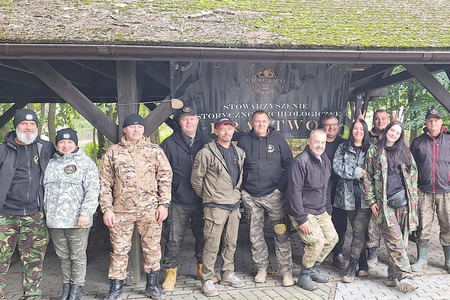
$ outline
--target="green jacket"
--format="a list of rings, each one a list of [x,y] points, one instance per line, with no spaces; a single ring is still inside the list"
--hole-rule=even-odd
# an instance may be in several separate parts
[[[196,155],[191,175],[191,183],[193,188],[197,195],[203,199],[203,204],[207,203],[228,204],[234,204],[240,200],[240,192],[239,190],[242,182],[243,166],[245,156],[245,152],[241,149],[233,144],[232,147],[235,147],[238,158],[239,178],[238,182],[234,188],[233,186],[232,179],[226,166],[225,161],[216,144],[216,141],[211,141],[204,146]]]
[[[382,219],[386,219],[388,226],[391,226],[387,217],[387,175],[388,169],[386,151],[383,150],[378,161],[375,160],[377,146],[373,146],[368,149],[366,156],[365,169],[368,173],[364,176],[363,197],[367,202],[369,206],[377,203],[380,209],[379,215],[377,219],[377,223],[381,223]],[[409,231],[413,231],[417,230],[418,222],[418,190],[417,186],[418,174],[417,167],[413,157],[412,159],[412,166],[410,170],[407,169],[406,165],[402,163],[401,168],[408,198],[408,223]]]

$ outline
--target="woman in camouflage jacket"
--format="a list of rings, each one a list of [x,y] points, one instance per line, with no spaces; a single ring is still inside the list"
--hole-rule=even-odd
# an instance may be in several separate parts
[[[398,286],[403,292],[415,290],[418,286],[412,279],[411,266],[406,251],[409,233],[416,230],[418,222],[417,213],[418,200],[417,195],[417,182],[418,174],[416,164],[404,140],[405,131],[401,122],[393,121],[386,127],[384,135],[377,144],[369,148],[366,156],[365,169],[367,173],[364,178],[363,196],[369,205],[384,237],[389,257],[388,279],[386,285],[393,287]]]

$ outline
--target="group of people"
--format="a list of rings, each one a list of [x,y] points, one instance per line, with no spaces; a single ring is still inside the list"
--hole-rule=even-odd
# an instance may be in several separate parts
[[[232,141],[236,129],[232,119],[224,118],[214,123],[215,141],[198,129],[199,119],[195,110],[186,106],[176,114],[179,128],[159,146],[148,141],[144,134],[146,121],[137,114],[128,115],[122,124],[123,132],[120,142],[108,148],[102,159],[100,171],[78,146],[77,132],[69,128],[58,130],[55,140],[56,146],[39,138],[37,133],[38,119],[33,111],[25,109],[17,110],[14,119],[15,130],[7,134],[0,150],[0,292],[3,300],[7,274],[13,252],[17,244],[22,265],[23,299],[37,299],[41,294],[42,266],[50,236],[61,263],[63,276],[62,300],[81,300],[86,271],[86,253],[89,231],[98,203],[103,214],[103,221],[110,231],[111,250],[108,277],[111,285],[105,300],[122,299],[123,282],[126,278],[132,233],[136,225],[141,239],[146,277],[145,296],[154,299],[161,299],[176,286],[179,261],[186,230],[190,226],[195,239],[196,277],[202,281],[201,291],[207,296],[217,296],[216,283],[240,288],[246,283],[235,274],[234,258],[241,216],[241,201],[249,223],[252,260],[256,268],[254,283],[263,283],[268,279],[269,251],[264,234],[265,225],[269,223],[274,236],[275,251],[283,287],[295,285],[292,271],[291,226],[296,230],[304,246],[300,274],[296,284],[310,292],[329,279],[319,273],[319,267],[329,254],[333,251],[333,265],[346,270],[342,282],[352,283],[355,276],[366,277],[371,266],[376,263],[381,234],[384,238],[389,257],[387,284],[406,292],[418,288],[411,273],[426,268],[432,221],[436,210],[441,229],[440,240],[444,250],[446,269],[450,272],[450,133],[443,127],[441,111],[427,111],[424,133],[413,141],[410,149],[406,146],[404,125],[398,121],[390,122],[386,110],[377,110],[374,115],[374,128],[369,132],[366,122],[360,118],[351,125],[348,141],[339,136],[339,119],[329,114],[321,119],[321,128],[312,131],[303,152],[294,158],[287,142],[270,125],[269,115],[264,111],[254,111],[251,121],[251,130],[240,138],[236,146]],[[418,260],[411,266],[406,251],[409,234],[415,231],[417,235]],[[353,230],[348,264],[344,257],[343,248],[348,219]],[[216,274],[214,267],[219,252],[223,261],[220,274]],[[160,285],[161,267],[165,270],[164,282]],[[164,254],[161,249],[161,238],[165,239]]]

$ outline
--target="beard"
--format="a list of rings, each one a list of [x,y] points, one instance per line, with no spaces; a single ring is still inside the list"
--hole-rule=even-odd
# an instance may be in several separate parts
[[[21,132],[20,131],[16,129],[16,133],[18,140],[27,145],[28,145],[34,142],[38,135],[37,130],[36,131],[36,132],[28,134]]]

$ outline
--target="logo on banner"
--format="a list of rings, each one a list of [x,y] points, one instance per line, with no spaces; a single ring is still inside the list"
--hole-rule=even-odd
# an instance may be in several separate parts
[[[247,71],[245,79],[246,86],[251,94],[259,99],[270,100],[284,91],[286,83],[285,75],[283,71],[282,64],[252,64]]]

